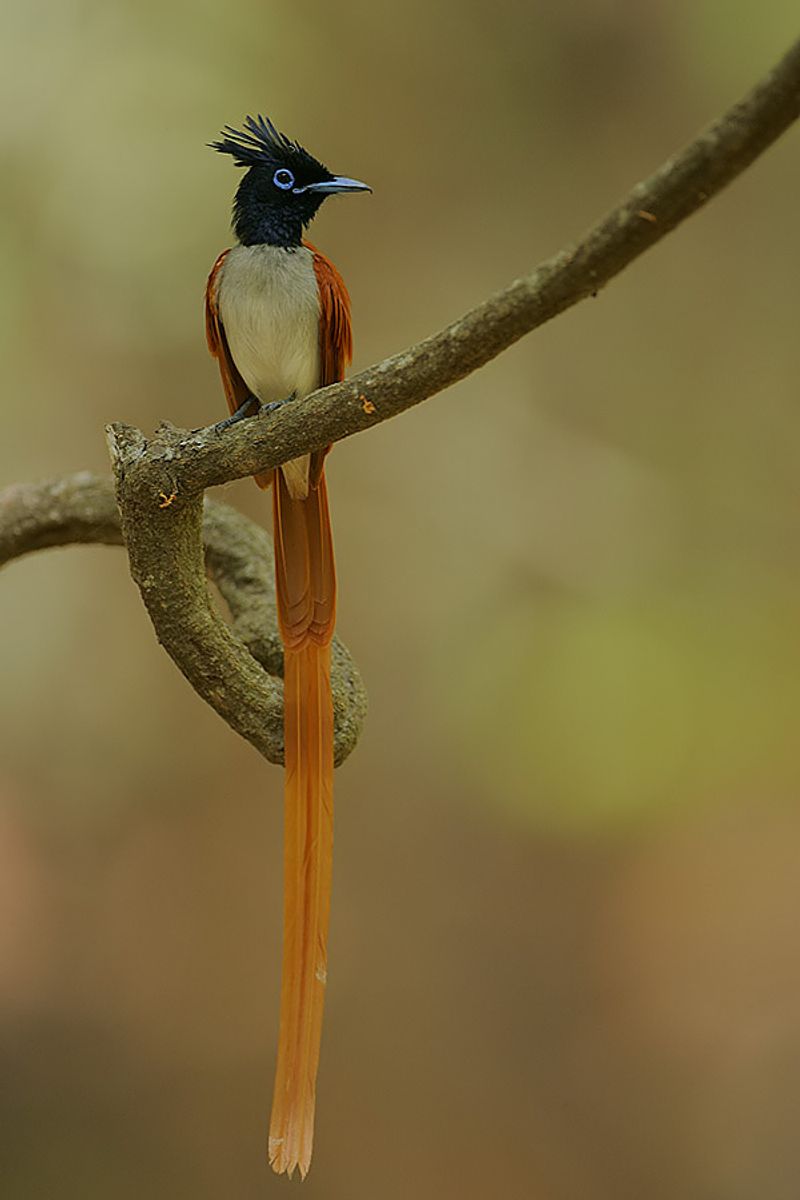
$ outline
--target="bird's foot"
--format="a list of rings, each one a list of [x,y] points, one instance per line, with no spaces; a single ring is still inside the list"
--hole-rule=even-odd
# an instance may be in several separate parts
[[[244,418],[254,415],[259,411],[260,403],[257,397],[251,394],[243,401],[233,414],[223,420],[216,423],[214,427],[217,431],[224,430],[237,423]]]
[[[266,412],[271,412],[296,399],[296,392],[293,392],[290,396],[280,400],[262,404],[255,395],[249,395],[232,415],[215,424],[214,428],[218,431],[224,430],[246,418]]]

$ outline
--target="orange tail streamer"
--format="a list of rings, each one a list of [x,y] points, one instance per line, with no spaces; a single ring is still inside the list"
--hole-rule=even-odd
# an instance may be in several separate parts
[[[330,679],[330,645],[335,617],[335,573],[325,477],[323,472],[305,500],[291,499],[281,470],[274,472],[273,505],[278,615],[284,645],[285,759],[284,928],[279,1043],[269,1142],[269,1161],[276,1173],[308,1172],[312,1151],[316,1085],[326,981],[333,842],[333,719]]]

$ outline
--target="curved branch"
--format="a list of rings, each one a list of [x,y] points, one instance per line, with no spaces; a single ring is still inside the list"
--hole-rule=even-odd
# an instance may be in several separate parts
[[[709,200],[766,149],[800,115],[800,41],[755,89],[647,180],[636,185],[622,203],[594,227],[577,245],[562,251],[437,334],[346,381],[221,432],[213,427],[188,433],[164,424],[149,443],[139,431],[118,423],[107,428],[124,536],[131,566],[159,639],[203,697],[238,731],[273,761],[281,761],[282,745],[279,649],[274,629],[266,578],[261,574],[267,548],[260,530],[235,571],[229,567],[236,533],[229,527],[208,557],[249,647],[273,674],[269,676],[211,608],[203,567],[203,489],[262,471],[370,427],[409,408],[471,373],[524,335],[603,286],[622,269]],[[20,542],[27,550],[67,540],[118,540],[107,496],[100,488],[87,508],[87,523],[74,522],[67,537],[57,515],[63,496],[36,523],[19,494],[10,501],[19,516]],[[339,760],[355,742],[365,703],[360,683],[353,667],[343,670],[336,702],[340,720]],[[252,601],[257,592],[265,607],[254,620]]]
[[[206,568],[230,610],[232,625],[230,629],[212,609],[204,576],[194,591],[194,609],[187,610],[187,593],[181,571],[170,566],[163,587],[147,582],[144,589],[153,604],[165,604],[170,618],[177,603],[181,612],[177,645],[159,638],[197,691],[271,762],[283,761],[283,715],[282,656],[275,610],[271,543],[265,530],[227,506],[209,501],[200,510]],[[123,544],[120,516],[111,480],[85,472],[37,484],[15,485],[0,492],[0,565],[36,550],[77,543]],[[334,639],[332,681],[334,699],[336,760],[339,764],[355,746],[365,714],[366,699],[360,676],[343,643]],[[222,646],[224,657],[221,667],[216,660]]]
[[[142,440],[141,453],[151,462],[156,490],[175,489],[184,495],[262,471],[371,427],[434,395],[477,369],[526,334],[589,295],[593,295],[625,267],[712,198],[772,144],[800,114],[800,40],[747,96],[644,181],[636,185],[625,199],[574,246],[563,250],[435,335],[341,383],[320,390],[273,413],[253,417],[221,433],[212,427],[190,433],[164,425],[149,445]]]
[[[0,491],[0,566],[14,559],[41,549],[80,543],[91,544],[122,545],[119,514],[110,480],[87,471],[34,484],[14,484]]]

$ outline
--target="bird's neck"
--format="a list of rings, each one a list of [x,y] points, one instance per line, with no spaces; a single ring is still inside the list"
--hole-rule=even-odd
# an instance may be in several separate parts
[[[234,218],[234,231],[240,243],[245,246],[268,245],[285,249],[295,249],[302,244],[302,224],[277,211],[250,211],[246,208],[240,210],[237,205]]]

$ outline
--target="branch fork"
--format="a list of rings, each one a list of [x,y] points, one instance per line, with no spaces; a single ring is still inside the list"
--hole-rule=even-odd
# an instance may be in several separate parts
[[[770,146],[800,116],[800,40],[754,89],[647,179],[635,185],[626,198],[583,237],[437,333],[349,379],[221,430],[214,426],[190,432],[163,424],[149,441],[139,430],[116,422],[106,430],[116,484],[117,513],[110,481],[85,474],[0,492],[0,561],[45,546],[77,541],[125,542],[131,567],[159,639],[200,695],[236,730],[272,762],[283,761],[282,655],[275,617],[270,542],[262,529],[223,506],[202,500],[207,488],[268,470],[387,420],[441,391],[491,360],[514,342],[584,298],[596,295],[614,276],[712,198]],[[337,763],[344,759],[357,740],[366,705],[359,673],[340,641],[333,642],[333,680]],[[206,568],[229,606],[233,624],[227,625],[216,612],[207,588]]]

